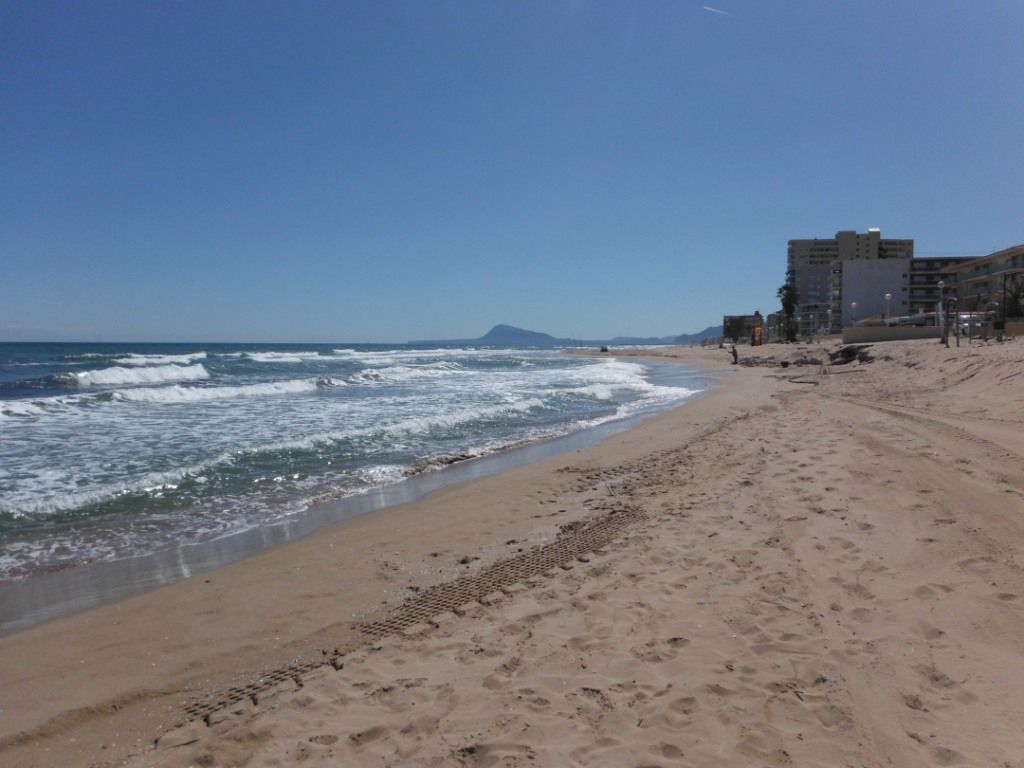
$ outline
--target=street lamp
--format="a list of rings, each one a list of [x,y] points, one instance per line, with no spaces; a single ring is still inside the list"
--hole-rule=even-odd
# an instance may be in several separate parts
[[[995,301],[991,301],[985,306],[991,318],[993,330],[997,333],[997,337],[1000,342],[1003,338],[1003,330],[1000,329],[998,321],[996,319],[999,308],[999,302]],[[988,318],[985,319],[986,335],[987,338]],[[1001,327],[1005,328],[1005,319]],[[1004,318],[1005,316],[1005,307],[1004,309]]]
[[[857,302],[853,300],[850,305],[851,307],[851,324],[855,326],[856,320],[856,316]]]
[[[888,320],[890,316],[890,302],[892,297],[892,293],[887,293],[883,296],[886,302],[886,319]]]
[[[944,309],[943,293],[945,286],[944,280],[939,280],[937,286],[939,291],[938,314],[938,323],[940,330],[940,342],[945,341],[945,321],[943,309]]]

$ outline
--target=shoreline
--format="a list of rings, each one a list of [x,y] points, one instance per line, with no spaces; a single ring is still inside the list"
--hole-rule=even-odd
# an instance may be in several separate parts
[[[590,447],[436,492],[415,503],[323,528],[317,534],[195,578],[0,638],[0,754],[9,765],[81,764],[138,766],[326,764],[388,765],[637,764],[776,766],[812,764],[1012,764],[1024,750],[1024,577],[1014,559],[1024,543],[1023,392],[1007,390],[1005,381],[1024,377],[1020,344],[953,352],[931,344],[879,344],[859,377],[802,372],[818,386],[799,386],[772,363],[807,355],[807,347],[750,349],[763,365],[739,366],[709,393]],[[448,612],[365,641],[365,626],[384,627],[424,598],[484,576],[618,513],[632,516],[630,524],[583,555]],[[190,719],[190,706],[255,683],[258,693]],[[682,349],[667,354],[720,360],[720,354]]]
[[[314,504],[284,520],[170,550],[164,550],[108,561],[98,561],[41,572],[0,584],[0,637],[69,615],[123,599],[185,579],[195,577],[311,535],[326,526],[418,501],[445,488],[514,469],[540,460],[595,444],[665,410],[687,405],[704,392],[700,390],[684,400],[563,434],[506,447],[497,451],[411,475],[402,480],[327,502]],[[648,361],[663,366],[679,365],[681,361],[644,355]],[[699,370],[702,366],[691,362],[689,370]],[[595,353],[587,357],[614,357]]]
[[[101,755],[111,733],[132,732],[138,740],[130,747],[141,750],[175,721],[167,712],[179,712],[199,694],[228,687],[295,659],[319,653],[318,646],[345,637],[354,622],[378,615],[420,590],[476,570],[524,549],[554,540],[560,527],[590,516],[580,497],[557,507],[548,503],[552,484],[563,484],[562,468],[580,462],[615,464],[626,455],[644,455],[653,440],[671,444],[680,425],[691,430],[725,415],[744,398],[735,392],[739,377],[729,376],[728,381],[675,408],[659,412],[594,445],[559,454],[494,475],[442,488],[415,502],[330,524],[309,535],[206,573],[0,636],[0,678],[10,682],[0,694],[0,755],[29,744],[28,756],[38,756],[38,745],[73,742],[82,755]],[[57,691],[47,681],[65,681]]]

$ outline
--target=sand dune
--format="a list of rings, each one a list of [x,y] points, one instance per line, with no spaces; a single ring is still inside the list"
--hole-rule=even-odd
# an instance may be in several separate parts
[[[931,341],[875,344],[870,362],[828,367],[777,364],[825,357],[826,345],[739,350],[749,365],[727,371],[715,392],[591,448],[436,494],[424,502],[342,526],[215,573],[212,581],[242,601],[187,583],[0,639],[5,684],[0,755],[8,765],[121,764],[140,766],[314,765],[881,766],[961,765],[1024,766],[1024,344],[1017,342],[947,349]],[[112,647],[138,654],[141,641],[161,668],[99,679]],[[720,350],[642,351],[717,366],[730,359]],[[28,690],[61,685],[67,694],[42,703],[25,699]],[[220,613],[202,633],[183,616]],[[251,583],[280,585],[246,592]]]

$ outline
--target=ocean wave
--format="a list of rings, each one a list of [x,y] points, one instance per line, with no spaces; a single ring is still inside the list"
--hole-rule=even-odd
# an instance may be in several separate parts
[[[470,423],[492,419],[504,415],[527,412],[546,407],[543,400],[536,397],[517,401],[471,408],[465,408],[404,419],[387,425],[362,427],[349,430],[336,430],[318,433],[300,438],[275,442],[268,444],[236,451],[235,455],[252,455],[297,450],[307,450],[348,440],[357,440],[369,438],[391,438],[425,434],[433,430],[458,427]]]
[[[265,363],[275,363],[288,364],[301,363],[325,357],[318,352],[314,351],[300,351],[298,352],[244,352],[241,356],[254,362]]]
[[[433,378],[449,375],[461,369],[460,364],[450,361],[441,361],[420,365],[397,365],[378,368],[367,368],[348,376],[351,383],[364,384],[378,382],[393,382],[406,381],[414,379]]]
[[[183,403],[238,398],[295,394],[315,392],[322,386],[338,386],[331,380],[302,379],[277,382],[270,382],[246,385],[210,387],[198,386],[188,387],[177,385],[154,388],[139,388],[110,392],[110,398],[117,401],[163,403]]]
[[[566,390],[569,394],[575,394],[603,401],[612,399],[614,396],[614,387],[608,384],[601,383]]]
[[[197,479],[211,468],[235,461],[235,456],[230,453],[222,453],[211,460],[186,467],[159,472],[151,472],[131,480],[82,490],[70,490],[48,495],[44,498],[31,498],[31,491],[26,491],[21,499],[0,500],[0,514],[8,515],[16,519],[36,517],[69,512],[98,504],[109,502],[127,496],[150,495],[154,493],[176,488],[189,479]]]
[[[133,366],[147,366],[181,364],[187,365],[207,358],[207,354],[204,350],[199,352],[177,355],[140,354],[132,353],[118,356],[114,358],[119,364]]]
[[[209,374],[201,363],[186,366],[176,365],[165,365],[150,367],[128,368],[118,366],[98,370],[60,374],[58,380],[78,386],[100,386],[153,384],[177,381],[195,381],[209,379]]]
[[[29,418],[44,415],[48,411],[31,401],[24,401],[15,400],[3,402],[0,406],[0,416],[5,417],[12,417]]]
[[[423,433],[438,428],[451,428],[478,421],[483,421],[510,414],[527,412],[547,407],[544,401],[538,398],[530,398],[494,405],[483,406],[473,409],[463,409],[404,420],[393,425],[377,429],[371,428],[364,431],[373,434],[376,430],[392,436]]]
[[[103,353],[86,353],[65,355],[63,359],[68,361],[79,360],[104,359],[115,359],[120,356],[120,353],[112,352],[105,352]]]
[[[406,478],[408,473],[408,468],[402,465],[390,464],[383,464],[379,465],[373,465],[359,469],[356,474],[360,481],[368,486],[374,487],[378,487],[398,482]]]
[[[355,429],[321,432],[299,438],[274,442],[258,446],[236,450],[233,455],[237,456],[262,454],[300,450],[312,450],[320,447],[350,440],[405,437],[425,434],[438,429],[449,429],[480,421],[484,421],[507,415],[546,408],[545,402],[537,397],[471,408],[460,408],[449,411],[404,419],[390,424],[360,427]]]
[[[45,416],[66,415],[77,408],[101,405],[105,403],[193,403],[229,399],[300,394],[348,386],[348,381],[332,377],[322,377],[234,386],[183,386],[176,384],[169,386],[145,387],[141,386],[104,392],[79,394],[33,399],[3,401],[0,405],[0,418],[6,417],[27,420]]]
[[[410,349],[374,350],[358,350],[343,348],[337,348],[332,350],[335,357],[376,366],[394,365],[419,361],[435,361],[441,358],[450,360],[455,359],[499,359],[520,358],[529,352],[523,350],[499,349],[459,348]]]
[[[449,429],[464,424],[544,407],[544,403],[537,398],[472,409],[464,409],[403,420],[389,425],[327,432],[294,439],[224,451],[206,461],[201,461],[182,468],[150,473],[131,479],[86,490],[67,490],[40,498],[32,498],[30,490],[18,500],[10,496],[0,503],[0,513],[15,518],[25,518],[68,512],[99,504],[111,502],[126,496],[149,496],[174,490],[187,481],[201,482],[222,467],[261,458],[270,454],[301,450],[310,450],[348,440],[383,439],[424,434],[437,429]]]

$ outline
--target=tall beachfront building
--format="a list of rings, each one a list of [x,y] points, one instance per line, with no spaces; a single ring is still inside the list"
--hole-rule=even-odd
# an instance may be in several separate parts
[[[793,239],[788,244],[787,281],[796,287],[798,296],[797,313],[801,332],[806,334],[828,328],[836,329],[850,325],[854,320],[876,314],[906,314],[909,308],[910,263],[914,252],[914,239],[883,239],[879,229],[871,228],[865,234],[850,230],[837,232],[834,238]]]

